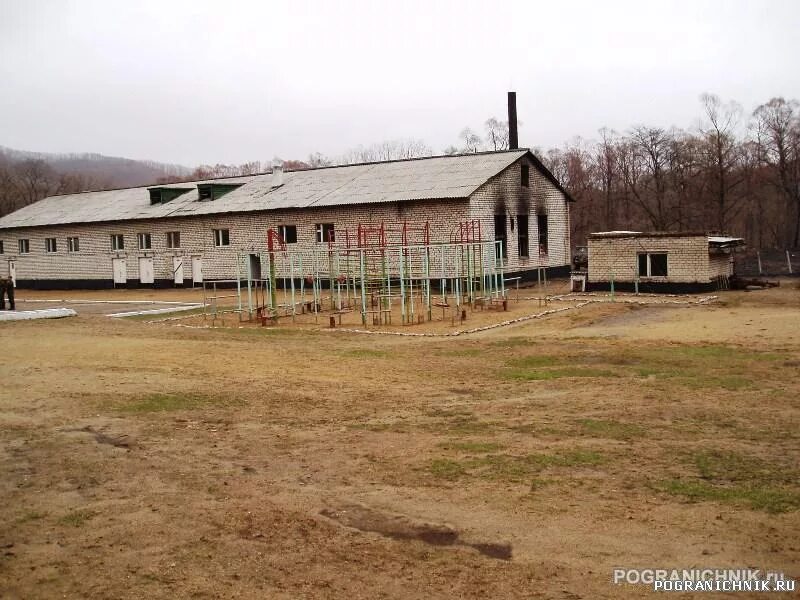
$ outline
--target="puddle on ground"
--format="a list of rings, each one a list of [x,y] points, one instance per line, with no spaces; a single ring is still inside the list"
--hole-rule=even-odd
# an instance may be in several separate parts
[[[506,543],[472,543],[461,539],[458,531],[446,525],[416,522],[404,516],[385,513],[360,505],[351,504],[335,508],[324,508],[320,514],[345,526],[364,531],[375,532],[392,539],[401,540],[418,540],[433,546],[456,546],[469,547],[490,558],[502,560],[512,560],[512,546]]]

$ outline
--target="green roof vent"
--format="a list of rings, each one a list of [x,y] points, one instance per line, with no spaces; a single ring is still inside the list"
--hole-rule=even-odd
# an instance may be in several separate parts
[[[244,184],[236,183],[205,183],[203,184],[198,184],[197,186],[199,197],[199,201],[211,201],[216,200],[228,193],[238,188]]]
[[[154,187],[148,189],[150,196],[150,201],[151,205],[166,203],[191,190],[193,188],[165,187]]]

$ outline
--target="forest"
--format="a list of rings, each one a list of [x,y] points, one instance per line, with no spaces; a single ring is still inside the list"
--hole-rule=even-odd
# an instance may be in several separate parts
[[[800,244],[800,103],[776,97],[747,113],[737,102],[723,100],[710,93],[700,97],[698,122],[689,129],[636,125],[623,132],[601,128],[595,140],[577,138],[556,149],[532,148],[572,195],[571,227],[573,245],[582,245],[590,232],[621,229],[656,231],[705,231],[744,236],[750,248],[797,248]],[[243,175],[269,171],[272,162],[253,161],[239,165],[203,165],[191,170],[179,166],[121,159],[71,161],[67,170],[50,155],[33,155],[0,149],[0,217],[49,195],[97,189]],[[333,158],[314,152],[306,160],[283,160],[286,170],[429,156],[435,153],[423,140],[405,139],[360,146]],[[444,149],[443,154],[508,149],[508,123],[493,117],[484,121],[482,135],[468,126],[459,133],[459,142]]]

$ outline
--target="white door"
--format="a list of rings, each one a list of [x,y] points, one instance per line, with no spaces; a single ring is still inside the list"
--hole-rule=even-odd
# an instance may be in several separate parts
[[[9,277],[11,280],[14,287],[16,287],[16,270],[15,261],[13,260],[9,260],[8,264],[9,268]]]
[[[112,261],[113,278],[114,284],[124,284],[127,282],[126,259],[122,258],[113,258]]]
[[[202,256],[192,256],[192,279],[194,284],[203,283],[202,260]]]
[[[150,284],[154,283],[154,274],[153,257],[139,257],[139,268],[140,284]]]
[[[174,281],[176,285],[183,285],[184,280],[183,265],[183,257],[179,256],[175,256],[173,259],[173,263]]]

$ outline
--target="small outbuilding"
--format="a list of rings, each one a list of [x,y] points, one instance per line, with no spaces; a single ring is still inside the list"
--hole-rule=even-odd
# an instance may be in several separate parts
[[[590,234],[588,240],[588,273],[587,290],[609,290],[613,286],[615,290],[626,291],[685,293],[703,292],[727,288],[729,280],[734,274],[734,253],[744,248],[744,239],[703,233],[610,231]]]

